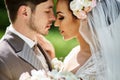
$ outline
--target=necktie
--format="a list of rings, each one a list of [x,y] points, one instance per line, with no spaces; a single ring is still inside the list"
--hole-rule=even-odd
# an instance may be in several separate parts
[[[39,44],[36,44],[34,48],[34,50],[36,54],[36,55],[41,62],[43,66],[47,71],[49,67],[49,70],[51,70],[51,66],[48,58],[45,52]]]

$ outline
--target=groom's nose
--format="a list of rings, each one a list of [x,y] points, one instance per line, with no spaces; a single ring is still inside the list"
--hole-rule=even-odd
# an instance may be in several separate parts
[[[53,12],[52,11],[49,17],[50,22],[51,21],[55,21],[56,20],[55,16]]]

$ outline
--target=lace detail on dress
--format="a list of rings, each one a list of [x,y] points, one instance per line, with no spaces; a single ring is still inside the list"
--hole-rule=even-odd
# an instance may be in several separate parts
[[[96,76],[95,78],[96,74],[96,70],[95,61],[93,60],[93,56],[91,56],[86,62],[83,66],[82,65],[76,73],[76,77],[77,76],[83,79],[84,80],[96,80]]]
[[[83,66],[80,67],[76,73],[76,77],[77,76],[83,79],[84,80],[96,80],[96,69],[95,60],[96,62],[95,57],[91,56],[86,62]],[[69,71],[74,68],[75,68],[81,64],[77,63],[76,57],[78,53],[80,50],[80,46],[78,46],[72,49],[72,50],[67,56],[64,61],[65,64],[64,69],[65,70]],[[74,63],[74,65],[71,64]]]

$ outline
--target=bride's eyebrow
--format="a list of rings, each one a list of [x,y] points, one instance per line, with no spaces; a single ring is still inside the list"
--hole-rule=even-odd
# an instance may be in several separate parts
[[[63,14],[63,12],[59,11],[57,11],[56,14]]]

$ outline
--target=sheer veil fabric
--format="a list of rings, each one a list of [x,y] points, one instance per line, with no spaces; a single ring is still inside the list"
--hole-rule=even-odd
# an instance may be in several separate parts
[[[120,0],[99,0],[97,1],[97,5],[88,15],[88,22],[89,26],[87,25],[85,26],[83,20],[81,26],[79,30],[80,33],[88,43],[90,46],[93,57],[94,55],[93,59],[96,63],[97,75],[97,79],[95,80],[120,80],[120,75],[119,77],[120,71],[120,63],[119,65],[120,57]],[[85,33],[87,32],[88,34]]]

